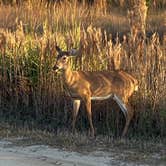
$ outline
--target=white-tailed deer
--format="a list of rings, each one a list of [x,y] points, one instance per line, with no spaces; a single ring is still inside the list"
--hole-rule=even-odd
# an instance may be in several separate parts
[[[119,106],[125,117],[126,121],[123,131],[122,136],[126,136],[125,135],[127,131],[131,120],[133,116],[134,110],[133,110],[128,102],[129,97],[138,89],[138,83],[136,79],[134,77],[127,73],[123,71],[97,71],[93,72],[87,71],[72,71],[70,67],[69,61],[69,57],[72,56],[76,56],[76,51],[72,49],[73,50],[67,51],[63,51],[57,46],[56,45],[56,49],[58,53],[55,66],[52,68],[55,70],[62,70],[64,78],[65,83],[68,88],[69,92],[73,98],[73,115],[72,128],[73,132],[75,129],[75,125],[76,119],[80,106],[82,100],[85,104],[91,131],[91,136],[94,137],[94,129],[92,120],[91,101],[94,100],[104,100],[110,98],[111,98],[116,101],[116,102]]]

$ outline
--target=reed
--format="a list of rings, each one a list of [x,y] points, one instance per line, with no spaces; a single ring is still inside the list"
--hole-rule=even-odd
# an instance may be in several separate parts
[[[165,73],[166,55],[164,42],[160,42],[158,34],[154,33],[150,38],[133,40],[134,36],[126,34],[122,39],[117,34],[116,38],[110,33],[97,26],[94,26],[94,20],[99,19],[99,13],[102,13],[102,18],[107,15],[107,11],[102,8],[96,10],[96,6],[89,6],[83,3],[83,6],[76,2],[70,3],[66,1],[65,3],[55,4],[51,6],[45,6],[45,4],[29,3],[29,5],[13,6],[4,7],[0,5],[1,11],[7,20],[6,23],[5,19],[1,22],[0,37],[0,113],[1,119],[10,123],[20,124],[24,126],[28,125],[31,128],[38,126],[45,129],[53,131],[57,131],[61,128],[67,128],[70,123],[71,106],[70,99],[66,97],[66,89],[64,89],[62,80],[60,75],[56,75],[52,70],[56,56],[55,45],[59,45],[62,49],[69,49],[72,47],[76,47],[80,49],[80,56],[76,59],[71,59],[71,64],[74,70],[112,70],[112,61],[114,61],[117,69],[122,69],[127,70],[133,74],[139,81],[139,92],[133,97],[132,102],[135,107],[136,115],[129,133],[132,135],[157,136],[155,135],[164,136],[166,118],[165,111],[166,106]],[[101,108],[96,104],[98,112],[94,113],[94,120],[98,129],[98,133],[108,133],[109,129],[114,130],[115,125],[112,119],[111,115],[115,116],[112,110],[108,113],[103,113],[103,117],[101,117]],[[86,127],[83,116],[80,115],[78,122],[80,124],[79,129],[82,130]],[[8,18],[4,15],[8,12]],[[105,123],[103,118],[107,118]]]

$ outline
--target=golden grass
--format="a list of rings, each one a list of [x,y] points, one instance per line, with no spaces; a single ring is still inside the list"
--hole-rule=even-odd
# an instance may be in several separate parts
[[[127,16],[112,14],[109,10],[104,8],[104,3],[101,8],[94,6],[90,6],[73,2],[64,2],[66,3],[56,4],[52,6],[48,6],[44,3],[40,4],[35,3],[25,4],[18,6],[0,6],[0,84],[1,86],[0,99],[1,114],[15,114],[16,119],[20,119],[24,122],[28,117],[32,117],[41,123],[48,123],[49,117],[53,118],[55,128],[68,123],[68,119],[67,114],[63,108],[64,104],[62,101],[67,100],[64,96],[65,92],[62,81],[59,75],[55,75],[52,70],[56,55],[55,45],[58,45],[64,49],[68,49],[75,47],[80,49],[80,55],[77,59],[73,59],[71,63],[73,69],[80,70],[111,70],[111,60],[115,60],[116,68],[127,70],[133,74],[139,81],[139,90],[133,102],[135,109],[141,116],[136,118],[135,126],[140,132],[146,135],[146,126],[154,134],[153,126],[147,126],[155,120],[158,132],[163,136],[165,127],[165,112],[166,105],[165,74],[166,54],[165,45],[159,41],[159,37],[156,32],[149,38],[144,39],[137,37],[133,40],[133,36],[130,35],[130,27],[127,21]],[[148,16],[148,30],[152,30],[157,29],[150,27],[153,17]],[[139,117],[147,116],[147,123]],[[42,114],[46,117],[42,122]],[[160,27],[162,20],[156,26]],[[115,36],[116,32],[119,32],[119,36]]]

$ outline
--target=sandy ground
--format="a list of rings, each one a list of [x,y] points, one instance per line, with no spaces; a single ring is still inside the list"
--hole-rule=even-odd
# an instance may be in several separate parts
[[[109,162],[113,159],[109,156],[105,156],[102,152],[95,152],[91,154],[85,155],[75,152],[70,152],[54,148],[49,147],[44,145],[36,145],[23,147],[19,146],[13,146],[11,142],[4,141],[0,141],[0,166],[53,166],[57,165],[66,166],[98,166],[96,165],[102,166],[106,166],[112,164]]]
[[[44,145],[22,146],[17,146],[15,145],[11,142],[3,140],[0,140],[0,166],[137,166],[135,165],[144,166],[149,166],[152,164],[138,164],[134,162],[130,162],[130,163],[118,160],[115,156],[115,154],[111,154],[110,152],[97,151],[89,152],[83,154],[76,152],[68,151],[60,149],[54,148]],[[165,165],[163,164],[159,164],[163,166]]]

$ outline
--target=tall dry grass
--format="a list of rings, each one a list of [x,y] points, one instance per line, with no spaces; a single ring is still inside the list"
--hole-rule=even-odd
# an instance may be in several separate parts
[[[0,40],[0,116],[2,120],[11,123],[19,124],[30,128],[38,126],[48,130],[57,131],[61,128],[66,128],[70,126],[71,108],[70,99],[65,96],[66,92],[60,75],[56,75],[52,70],[56,55],[55,45],[59,45],[62,49],[68,49],[75,47],[80,49],[80,56],[75,59],[71,59],[71,64],[74,70],[111,70],[112,66],[112,60],[116,63],[116,68],[126,70],[133,74],[139,81],[139,92],[132,98],[132,103],[136,112],[134,120],[129,132],[131,135],[148,136],[165,136],[166,102],[166,92],[165,88],[166,80],[165,70],[166,64],[166,53],[165,45],[160,41],[157,33],[155,33],[149,38],[142,38],[136,37],[133,41],[133,36],[129,34],[124,35],[122,40],[118,35],[115,37],[109,32],[114,29],[107,31],[99,27],[99,23],[95,26],[95,21],[99,19],[101,13],[101,18],[110,17],[105,10],[91,6],[90,7],[85,4],[83,6],[76,2],[72,3],[66,2],[67,3],[56,4],[52,6],[47,6],[44,4],[30,3],[29,5],[17,6],[0,6],[1,19]],[[111,134],[112,129],[115,133],[115,124],[111,117],[115,115],[113,110],[106,101],[106,112],[102,113],[101,107],[95,104],[94,110],[98,110],[94,115],[94,121],[99,133]],[[83,113],[78,118],[79,129],[83,130],[87,125],[84,118]]]

